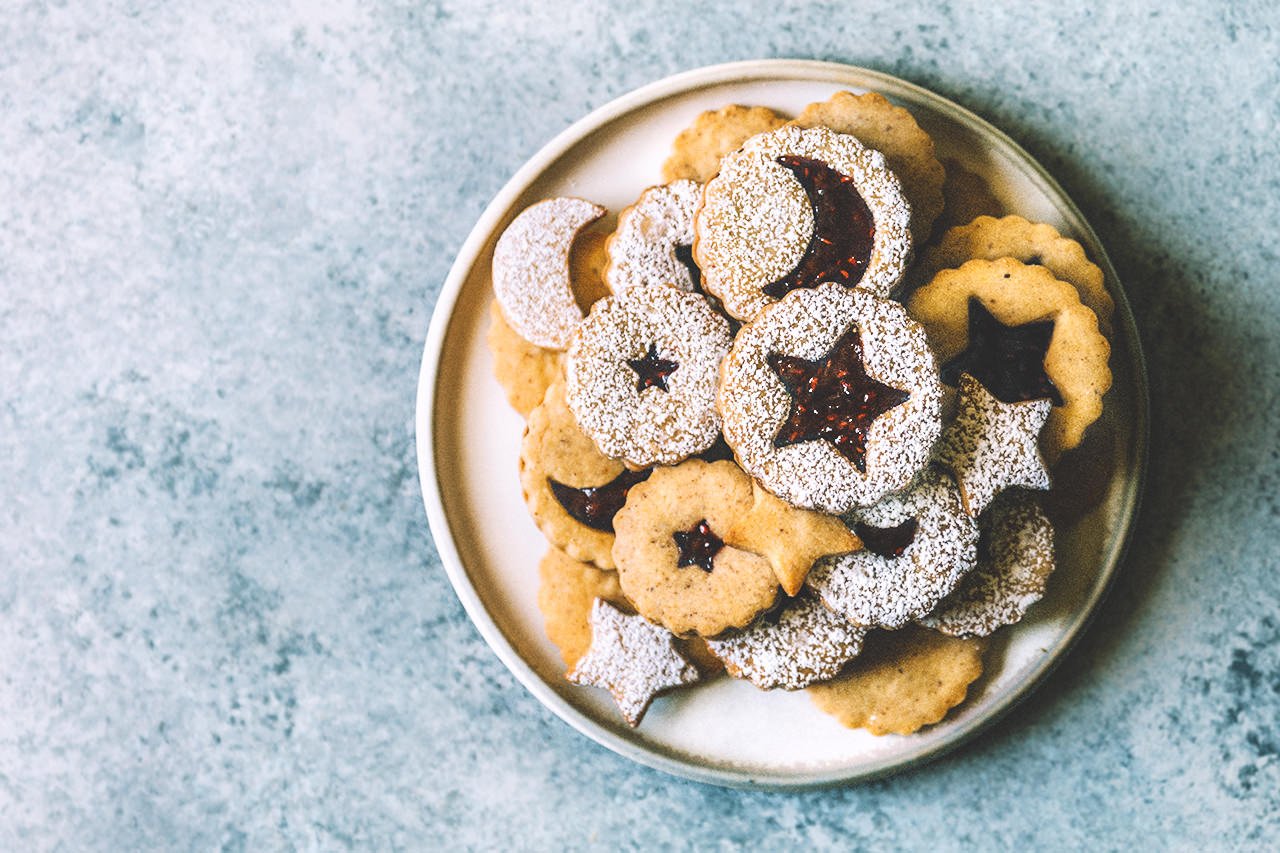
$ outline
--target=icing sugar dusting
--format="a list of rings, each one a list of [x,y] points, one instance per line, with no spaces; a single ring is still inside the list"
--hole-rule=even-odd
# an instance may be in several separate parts
[[[677,246],[691,246],[694,239],[694,215],[701,198],[701,185],[691,180],[680,180],[667,185],[647,188],[634,205],[620,213],[617,228],[608,243],[609,263],[603,276],[612,293],[618,294],[632,287],[667,284],[692,292],[696,287],[689,270],[676,256]]]

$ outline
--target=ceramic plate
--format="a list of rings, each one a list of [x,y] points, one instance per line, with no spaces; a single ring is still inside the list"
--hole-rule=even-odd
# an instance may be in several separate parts
[[[883,776],[938,755],[993,722],[1043,679],[1082,631],[1103,595],[1122,555],[1144,477],[1147,414],[1145,377],[1130,308],[1097,236],[1054,180],[1009,138],[971,113],[929,91],[884,74],[839,64],[783,60],[716,66],[677,75],[621,97],[580,120],[537,153],[495,197],[465,242],[440,293],[427,338],[418,392],[416,421],[418,460],[426,510],[443,565],[470,618],[504,664],[544,705],[589,738],[635,761],[691,779],[734,786],[803,787]],[[618,211],[656,182],[673,138],[701,112],[733,103],[768,106],[791,115],[841,89],[874,90],[909,108],[937,142],[940,158],[953,157],[987,180],[1008,211],[1051,224],[1081,242],[1104,271],[1117,306],[1111,366],[1116,376],[1103,419],[1092,428],[1088,450],[1078,451],[1070,474],[1090,492],[1091,509],[1059,518],[1059,566],[1046,595],[1021,624],[1001,632],[987,652],[987,672],[971,689],[969,699],[942,723],[910,736],[876,736],[842,727],[801,692],[765,692],[728,677],[656,701],[638,730],[625,726],[605,692],[567,684],[558,652],[545,637],[536,603],[539,561],[548,547],[526,512],[516,472],[522,423],[495,382],[483,335],[488,321],[490,257],[498,234],[521,209],[540,199],[560,195],[582,196]]]

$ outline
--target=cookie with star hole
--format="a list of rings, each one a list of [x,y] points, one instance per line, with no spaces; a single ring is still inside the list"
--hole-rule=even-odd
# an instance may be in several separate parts
[[[662,168],[663,179],[668,182],[684,179],[705,183],[717,174],[723,157],[739,148],[748,138],[786,124],[787,118],[768,107],[756,106],[729,105],[718,109],[703,112],[674,139],[671,153]]]
[[[699,290],[701,276],[692,258],[693,228],[694,216],[701,197],[701,185],[693,181],[681,180],[646,189],[635,203],[619,214],[617,226],[607,243],[608,261],[603,277],[612,293],[619,294],[631,288],[666,284],[691,292]]]
[[[695,223],[694,260],[702,271],[705,290],[720,299],[728,313],[745,323],[792,291],[830,281],[888,296],[899,284],[912,255],[910,209],[897,176],[887,166],[884,155],[863,145],[857,138],[822,128],[803,129],[789,126],[750,138],[740,150],[724,158],[720,173],[706,185]]]
[[[691,460],[674,467],[655,468],[649,479],[633,488],[615,520],[614,556],[622,589],[639,613],[681,635],[715,636],[731,628],[743,628],[775,603],[779,587],[770,563],[763,557],[725,545],[722,534],[753,507],[751,479],[732,462]]]
[[[964,225],[947,229],[936,244],[923,253],[918,268],[923,279],[927,280],[940,270],[960,267],[964,262],[974,259],[992,260],[1009,257],[1027,264],[1044,266],[1054,277],[1075,286],[1082,303],[1096,314],[1104,335],[1110,332],[1115,303],[1106,288],[1103,271],[1089,260],[1081,243],[1063,236],[1051,225],[1031,222],[1019,216],[1011,215],[1003,217],[980,216]]]
[[[837,132],[855,136],[866,146],[882,153],[899,179],[912,210],[911,228],[916,246],[924,243],[944,205],[943,189],[945,178],[944,168],[936,156],[934,142],[906,109],[895,105],[878,93],[870,92],[858,94],[842,90],[824,102],[810,104],[791,123],[800,127],[825,127]]]
[[[981,532],[978,565],[933,612],[917,621],[922,625],[952,636],[963,637],[988,636],[1001,627],[1019,622],[1031,606],[1043,597],[1049,577],[1055,569],[1054,528],[1033,495],[1018,488],[1002,492],[979,522]]]
[[[629,489],[648,476],[648,469],[636,471],[600,453],[591,439],[580,430],[565,400],[564,383],[557,380],[548,390],[542,403],[530,413],[521,445],[520,460],[520,477],[523,494],[534,521],[549,542],[572,557],[608,569],[613,569],[614,516],[624,503]]]
[[[1057,279],[1045,266],[1024,264],[1010,257],[996,260],[970,260],[957,269],[942,270],[908,299],[908,312],[925,327],[940,364],[940,375],[945,385],[956,389],[961,373],[969,373],[1004,404],[1048,398],[1053,406],[1041,435],[1040,447],[1051,465],[1065,452],[1079,444],[1088,428],[1102,413],[1103,397],[1113,381],[1109,366],[1110,346],[1093,311],[1083,305],[1075,286]]]
[[[721,659],[730,675],[748,680],[762,689],[798,690],[816,682],[834,678],[848,662],[860,653],[865,632],[829,609],[813,594],[805,592],[768,612],[751,627],[706,641],[712,652]]]
[[[574,333],[566,358],[566,399],[580,427],[606,456],[622,460],[634,468],[673,464],[710,448],[720,435],[721,418],[714,404],[719,365],[731,342],[728,320],[714,310],[704,296],[664,285],[630,289],[599,301]]]
[[[965,511],[955,484],[947,474],[932,468],[924,472],[909,489],[883,498],[878,504],[851,513],[846,520],[864,544],[861,551],[821,559],[812,567],[805,584],[819,595],[826,605],[857,626],[896,629],[931,612],[976,564],[979,533],[976,523]]]
[[[862,290],[831,283],[792,292],[740,331],[723,366],[718,402],[724,417],[724,436],[743,468],[771,492],[794,506],[837,514],[874,503],[884,495],[906,486],[925,465],[941,428],[941,390],[935,361],[923,330],[899,304]]]

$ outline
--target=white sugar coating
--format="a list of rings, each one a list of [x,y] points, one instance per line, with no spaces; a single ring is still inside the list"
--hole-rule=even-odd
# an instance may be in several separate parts
[[[948,475],[932,468],[923,473],[908,491],[887,497],[874,506],[851,514],[847,520],[852,529],[861,523],[877,528],[894,528],[913,518],[917,521],[915,537],[898,558],[878,555],[867,549],[817,561],[805,582],[827,605],[859,626],[896,629],[932,611],[975,565],[979,533],[975,521],[965,513],[956,486]]]
[[[909,317],[902,305],[861,290],[828,283],[815,288],[795,290],[740,330],[729,355],[723,363],[718,403],[724,418],[724,436],[743,468],[775,495],[799,507],[835,514],[871,504],[889,492],[905,487],[926,464],[941,429],[942,389],[935,360],[922,327]],[[910,394],[907,401],[876,418],[867,432],[864,474],[824,439],[777,447],[773,443],[792,406],[791,395],[767,360],[774,353],[817,361],[855,324],[860,332],[866,373],[883,383]]]
[[[597,598],[593,603],[590,619],[592,634],[591,644],[566,677],[575,684],[600,687],[609,690],[624,717],[631,726],[638,725],[653,698],[664,691],[701,680],[699,670],[679,652],[672,633],[638,615],[626,614],[605,600]]]
[[[900,183],[881,153],[864,146],[856,137],[821,128],[804,129],[787,126],[751,137],[740,150],[723,158],[719,175],[708,183],[696,219],[695,258],[702,270],[706,290],[720,298],[729,314],[748,322],[774,300],[761,289],[791,272],[803,258],[814,232],[814,213],[805,190],[791,171],[777,162],[777,158],[790,155],[818,160],[850,178],[872,214],[874,233],[872,252],[858,287],[887,297],[900,282],[912,256],[911,213]]]
[[[977,568],[963,579],[955,591],[942,602],[934,612],[918,620],[921,624],[947,634],[959,637],[988,636],[1001,626],[1018,623],[1032,604],[1041,599],[1055,566],[1053,527],[1032,495],[1016,488],[1001,493],[980,521],[987,543],[986,554],[981,556]]]
[[[706,297],[664,285],[632,289],[597,302],[572,337],[566,360],[566,397],[580,428],[595,441],[603,454],[643,468],[657,464],[673,464],[710,447],[720,434],[721,418],[714,404],[720,363],[732,343],[728,321],[713,309]],[[657,387],[638,389],[638,374],[627,362],[645,357],[652,346],[660,358],[675,361],[678,366],[667,378],[667,391]]]
[[[749,679],[759,688],[797,690],[816,682],[833,679],[847,662],[859,654],[866,631],[828,608],[812,593],[803,591],[800,595],[787,601],[779,611],[764,618],[751,627],[719,639],[707,640],[707,645],[733,675]]]
[[[531,343],[547,349],[562,350],[567,347],[571,334],[583,317],[572,290],[570,274],[570,254],[573,241],[578,232],[605,215],[606,209],[582,199],[562,197],[539,202],[522,211],[506,228],[494,248],[492,274],[495,296],[508,323],[516,333]]]
[[[1038,447],[1039,435],[1050,413],[1052,402],[1046,399],[1006,404],[995,397],[977,380],[967,373],[961,375],[958,410],[954,420],[943,432],[935,451],[938,462],[955,474],[967,512],[975,517],[981,514],[996,495],[1006,488],[1016,486],[1045,490],[1050,489],[1050,477]]]
[[[701,197],[701,185],[692,180],[680,180],[669,184],[646,189],[634,205],[620,213],[617,227],[607,245],[609,261],[604,273],[605,282],[613,293],[620,293],[632,287],[669,284],[686,291],[694,291],[699,283],[694,281],[688,268],[677,258],[676,247],[691,246],[694,238],[694,216]]]

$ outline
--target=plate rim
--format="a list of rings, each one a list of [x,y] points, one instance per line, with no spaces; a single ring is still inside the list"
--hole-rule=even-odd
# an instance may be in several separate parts
[[[685,779],[728,787],[773,790],[803,790],[869,781],[902,772],[941,757],[994,725],[1044,682],[1091,624],[1128,552],[1147,476],[1150,410],[1148,380],[1140,338],[1124,287],[1092,225],[1052,175],[1010,136],[966,108],[933,91],[890,74],[846,63],[796,59],[766,59],[723,63],[684,71],[641,86],[591,111],[549,140],[511,176],[483,211],[459,249],[432,310],[418,381],[414,423],[419,482],[432,539],[451,585],[471,621],[495,655],[536,699],[574,729],[611,751],[640,764]],[[446,515],[436,467],[435,395],[444,343],[464,281],[499,221],[514,201],[556,160],[578,142],[614,120],[645,105],[699,88],[767,80],[825,82],[867,88],[868,83],[911,93],[958,122],[983,132],[1014,161],[1024,164],[1043,190],[1066,203],[1065,208],[1083,227],[1106,277],[1116,283],[1114,324],[1122,332],[1133,373],[1136,420],[1134,427],[1134,470],[1120,501],[1125,523],[1119,542],[1103,558],[1102,575],[1064,633],[1043,658],[988,711],[964,722],[941,740],[874,763],[859,770],[838,769],[797,773],[762,773],[707,765],[665,754],[620,736],[592,720],[554,691],[515,650],[487,611],[465,570]]]

